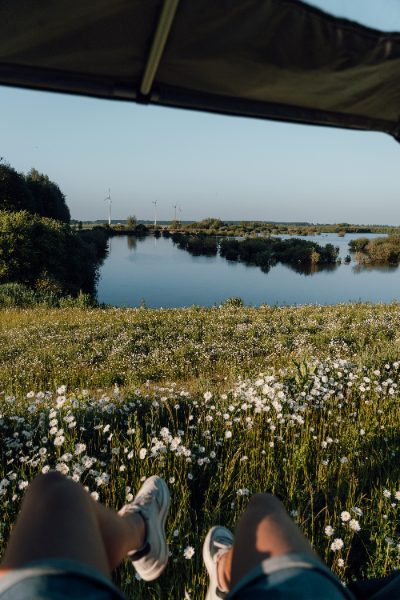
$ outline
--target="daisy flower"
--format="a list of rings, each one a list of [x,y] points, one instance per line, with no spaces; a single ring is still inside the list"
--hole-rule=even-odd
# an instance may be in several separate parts
[[[184,557],[189,560],[194,556],[195,551],[193,547],[189,546],[187,546],[184,551]]]

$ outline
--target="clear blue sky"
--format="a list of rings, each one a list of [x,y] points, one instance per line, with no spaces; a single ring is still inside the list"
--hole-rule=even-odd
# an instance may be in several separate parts
[[[72,218],[87,220],[108,218],[108,204],[102,202],[111,187],[112,219],[124,219],[131,213],[142,219],[152,219],[154,214],[152,200],[157,200],[157,218],[170,221],[174,215],[172,204],[180,203],[182,220],[198,220],[210,216],[231,220],[254,220],[371,223],[400,225],[400,144],[387,135],[376,133],[349,131],[198,113],[157,107],[0,87],[0,103],[2,118],[0,134],[0,154],[17,170],[26,172],[32,167],[50,176],[66,195]],[[400,30],[400,10],[398,0],[313,0],[309,3],[333,13],[387,31]]]

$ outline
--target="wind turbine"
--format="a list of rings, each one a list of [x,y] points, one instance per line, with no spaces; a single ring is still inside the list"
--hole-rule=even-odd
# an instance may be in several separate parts
[[[175,205],[173,205],[174,210],[175,208],[175,222],[176,220],[176,209],[178,205],[176,203]]]
[[[156,226],[156,209],[157,199],[156,201],[152,201],[153,205],[154,203],[155,209],[155,217],[154,226]]]
[[[108,200],[109,202],[109,225],[111,225],[111,203],[112,203],[110,195],[110,188],[109,190],[109,194],[107,198],[102,201],[104,201]]]
[[[182,212],[180,207],[180,203],[179,206],[179,210],[178,208],[179,214],[179,225],[181,225],[181,221],[180,214]]]

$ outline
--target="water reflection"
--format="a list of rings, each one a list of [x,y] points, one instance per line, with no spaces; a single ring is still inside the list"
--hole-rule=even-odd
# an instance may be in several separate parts
[[[365,272],[378,271],[382,273],[393,273],[397,271],[399,266],[398,264],[385,263],[379,262],[371,262],[367,264],[357,264],[352,267],[352,271],[356,274],[360,274]]]
[[[301,275],[307,276],[314,275],[318,273],[333,273],[343,266],[347,267],[349,263],[342,263],[340,266],[336,263],[330,264],[312,264],[290,263],[281,263],[284,267]],[[377,261],[366,264],[356,264],[353,257],[356,251],[348,247],[347,254],[352,255],[352,272],[355,274],[377,270],[383,273],[391,273],[397,270],[400,265],[385,263]],[[263,265],[258,265],[254,263],[245,261],[234,261],[225,259],[228,266],[239,262],[249,268],[260,269],[263,273],[268,274],[275,264]],[[127,246],[130,251],[136,251],[138,243],[143,242],[147,236],[142,236],[126,235],[121,238],[126,237]],[[178,248],[187,252],[193,256],[197,256],[195,253],[184,249],[177,243]],[[157,247],[157,239],[161,237],[158,231],[158,235],[154,237],[154,246]],[[201,254],[201,256],[215,256],[216,251],[206,254]],[[297,236],[281,235],[282,239]],[[109,254],[111,251],[111,237],[109,240]],[[332,237],[332,234],[327,234],[320,237]],[[374,235],[370,237],[380,237],[380,234]],[[343,242],[343,238],[339,241]],[[100,263],[103,264],[104,260]]]
[[[294,271],[299,274],[307,276],[312,275],[323,272],[332,272],[336,271],[339,267],[338,263],[330,264],[294,264],[296,263],[286,264],[285,262],[285,266],[289,269]]]
[[[137,240],[136,236],[129,236],[128,234],[127,239],[127,246],[130,251],[135,250],[136,250],[137,246]]]
[[[112,248],[102,266],[98,288],[98,301],[120,306],[124,304],[139,307],[144,297],[148,307],[180,307],[194,304],[208,306],[234,296],[242,297],[244,303],[259,306],[265,302],[269,305],[280,304],[326,303],[333,304],[361,299],[373,302],[389,302],[400,298],[399,266],[378,264],[358,265],[352,259],[350,266],[343,264],[314,265],[284,264],[262,268],[256,265],[227,260],[219,256],[194,256],[173,244],[171,239],[129,236],[116,236],[109,240]],[[324,244],[328,242],[340,247],[340,257],[343,261],[349,253],[348,241],[361,236],[354,234],[348,235],[343,239],[334,234],[328,234],[320,242]],[[363,234],[363,237],[379,237],[373,234]]]

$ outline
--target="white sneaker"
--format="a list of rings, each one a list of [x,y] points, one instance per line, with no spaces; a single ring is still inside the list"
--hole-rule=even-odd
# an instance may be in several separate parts
[[[203,559],[210,578],[210,582],[205,600],[216,600],[219,598],[223,599],[227,596],[228,592],[221,589],[218,584],[217,564],[222,555],[229,551],[233,544],[234,538],[233,534],[227,529],[221,526],[215,526],[207,534],[203,547]]]
[[[126,505],[117,513],[122,516],[128,513],[138,512],[145,521],[146,529],[146,539],[144,545],[140,549],[130,552],[128,555],[140,577],[146,581],[151,581],[157,578],[163,571],[167,565],[168,557],[168,548],[165,533],[165,525],[167,516],[170,506],[170,497],[168,488],[164,480],[157,476],[152,476],[145,481],[131,504]]]

